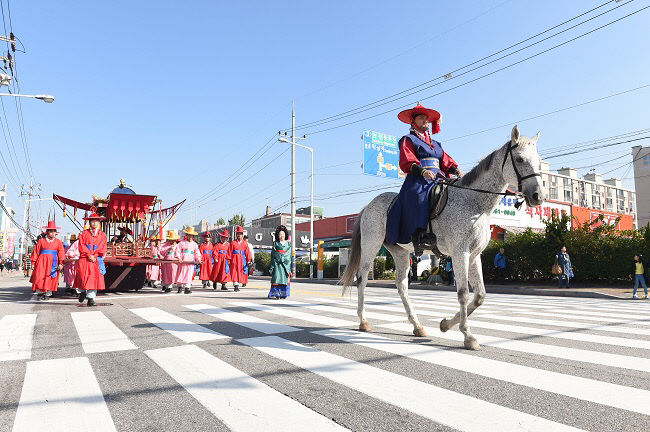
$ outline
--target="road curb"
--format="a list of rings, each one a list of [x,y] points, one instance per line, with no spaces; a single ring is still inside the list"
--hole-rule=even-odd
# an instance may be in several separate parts
[[[522,287],[491,285],[486,285],[486,290],[488,294],[506,294],[529,295],[556,297],[593,298],[616,300],[629,300],[629,298],[592,291],[579,291],[567,290],[549,287],[548,288]],[[433,285],[417,283],[412,283],[409,287],[410,290],[439,291],[456,292],[455,287],[442,285]],[[294,282],[320,284],[333,284],[338,283],[338,279],[317,279],[297,278],[292,280]],[[370,280],[367,286],[377,288],[395,288],[395,283],[391,281],[378,281]],[[268,277],[255,277],[254,279],[265,281],[271,279]]]

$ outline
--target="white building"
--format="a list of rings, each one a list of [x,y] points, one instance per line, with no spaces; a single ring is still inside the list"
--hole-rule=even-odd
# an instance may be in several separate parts
[[[635,190],[638,197],[638,207],[637,209],[638,227],[646,226],[650,221],[650,147],[634,146],[632,150],[634,172]]]

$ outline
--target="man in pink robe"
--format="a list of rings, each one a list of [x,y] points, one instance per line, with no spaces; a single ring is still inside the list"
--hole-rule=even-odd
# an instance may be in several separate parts
[[[160,266],[157,264],[152,264],[147,266],[146,271],[146,279],[150,286],[155,287],[161,287],[161,277]],[[153,259],[160,259],[160,240],[157,238],[153,238],[151,241],[151,246],[150,246]]]
[[[178,269],[176,281],[178,288],[178,293],[180,293],[184,290],[184,294],[190,294],[192,281],[195,274],[195,264],[200,263],[201,261],[201,254],[198,245],[193,239],[198,234],[193,227],[191,227],[183,231],[185,235],[184,239],[178,243],[175,252],[175,258],[181,262],[178,265]]]
[[[77,267],[77,261],[72,261],[70,262],[64,263],[64,281],[66,285],[66,292],[70,294],[75,293],[72,289],[76,275]],[[71,244],[68,248],[65,254],[66,259],[78,260],[80,255],[79,250],[79,242],[76,235],[72,234],[70,240]]]
[[[178,236],[175,230],[168,230],[165,243],[162,244],[159,251],[160,259],[171,261],[168,263],[166,262],[160,266],[161,270],[162,288],[163,292],[170,293],[176,280],[176,276],[178,265],[176,264],[175,253],[177,245],[176,242]]]

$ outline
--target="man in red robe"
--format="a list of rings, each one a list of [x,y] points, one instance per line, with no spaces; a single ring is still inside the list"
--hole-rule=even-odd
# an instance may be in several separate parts
[[[231,280],[233,281],[234,291],[240,291],[239,285],[246,284],[248,280],[248,270],[247,265],[250,261],[250,254],[247,243],[243,239],[244,231],[242,227],[239,225],[236,229],[236,238],[230,244],[229,252],[230,260]]]
[[[100,221],[106,218],[94,213],[84,219],[89,221],[89,229],[83,231],[79,238],[79,257],[77,273],[74,286],[81,290],[79,298],[80,303],[87,299],[88,301],[88,306],[95,306],[95,299],[97,291],[105,289],[104,274],[107,272],[104,264],[104,258],[107,248],[107,239],[105,233],[100,230]]]
[[[221,284],[221,291],[228,291],[226,285],[230,280],[230,258],[229,251],[230,245],[228,241],[229,236],[227,230],[224,230],[218,233],[219,237],[219,242],[213,245],[212,254],[214,261],[212,267],[212,271],[211,278],[213,282],[213,289],[216,290],[218,284]]]
[[[38,241],[35,246],[31,256],[31,260],[33,264],[33,272],[30,280],[33,292],[38,291],[37,300],[48,300],[52,291],[57,291],[59,280],[59,273],[63,268],[63,261],[65,258],[65,252],[62,242],[56,238],[57,229],[55,221],[48,221],[48,225],[43,227],[46,231],[46,236]]]
[[[201,255],[201,264],[199,277],[202,282],[203,288],[210,287],[210,283],[212,270],[212,266],[214,259],[212,255],[213,247],[210,238],[209,232],[203,233],[203,243],[199,247]]]

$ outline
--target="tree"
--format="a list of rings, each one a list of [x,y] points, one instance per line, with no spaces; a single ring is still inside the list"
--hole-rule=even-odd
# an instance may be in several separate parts
[[[237,214],[233,215],[233,217],[228,220],[228,224],[231,225],[235,225],[244,226],[246,221],[245,217],[242,212],[241,214]]]
[[[219,227],[225,226],[226,224],[226,222],[223,217],[220,217],[216,222],[216,226]]]

